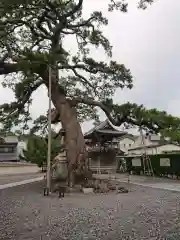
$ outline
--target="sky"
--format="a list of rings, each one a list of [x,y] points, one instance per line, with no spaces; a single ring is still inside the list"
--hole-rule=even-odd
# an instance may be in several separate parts
[[[140,10],[136,8],[135,0],[130,2],[129,12],[125,14],[118,12],[108,13],[107,8],[109,0],[85,0],[83,13],[86,18],[94,10],[101,10],[108,18],[109,22],[108,26],[104,29],[104,33],[109,39],[113,48],[113,60],[125,64],[127,68],[130,68],[134,79],[134,88],[130,90],[125,89],[123,90],[118,89],[115,94],[114,99],[115,102],[121,104],[128,101],[144,105],[149,108],[157,108],[160,110],[165,110],[174,115],[180,117],[180,83],[179,79],[180,75],[180,24],[177,23],[180,21],[179,11],[180,7],[180,1],[176,0],[155,0],[154,4],[144,11]],[[33,103],[31,107],[31,113],[34,119],[47,111],[48,103],[47,90],[42,85],[33,95]],[[5,89],[0,86],[0,104],[12,101],[14,97],[10,89]],[[106,55],[101,51],[97,51],[93,53],[94,58],[104,59]],[[75,44],[72,40],[66,41],[67,47],[74,52]],[[83,131],[87,131],[92,126],[92,122],[87,122],[82,125]],[[106,117],[102,114],[101,118],[103,121]]]

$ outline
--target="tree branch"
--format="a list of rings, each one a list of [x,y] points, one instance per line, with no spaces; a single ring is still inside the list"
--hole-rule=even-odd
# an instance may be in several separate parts
[[[23,26],[25,26],[29,28],[31,32],[34,37],[39,38],[39,37],[43,39],[50,39],[51,36],[47,33],[49,35],[47,35],[43,32],[41,32],[41,33],[36,30],[38,29],[35,29],[35,26],[33,26],[30,19],[27,21],[25,21],[21,19],[7,19],[4,21],[0,22],[2,24],[3,24],[4,27],[6,27],[6,25],[11,24],[11,25],[15,24],[13,25],[17,24],[17,27],[25,25]],[[42,30],[41,28],[40,30]]]
[[[17,115],[18,114],[24,109],[24,105],[28,102],[31,96],[32,92],[36,90],[43,82],[42,80],[38,82],[32,86],[28,87],[28,89],[25,94],[21,95],[23,96],[19,98],[18,101],[14,102],[13,102],[10,104],[5,104],[1,105],[1,109],[3,109],[0,112],[2,115],[4,111],[9,110],[10,110],[9,114],[7,115],[9,116],[13,114],[13,115]],[[6,115],[5,119],[7,117]]]
[[[142,112],[140,117],[131,114],[131,110],[128,110],[128,112],[125,108],[125,111],[121,110],[122,111],[115,112],[116,118],[113,118],[111,115],[112,110],[116,110],[117,109],[113,109],[113,105],[111,109],[107,105],[102,102],[94,101],[93,99],[83,98],[78,97],[71,100],[71,104],[74,106],[75,106],[81,103],[81,104],[85,104],[101,108],[104,112],[111,123],[115,126],[120,126],[125,123],[135,126],[140,126],[146,129],[153,130],[154,132],[158,132],[159,131],[163,128],[162,124],[158,123],[156,119],[143,119],[143,114]]]
[[[94,16],[92,17],[91,17],[87,20],[82,21],[82,22],[75,24],[68,24],[67,28],[70,29],[76,29],[80,27],[90,27],[94,28],[94,27],[91,23],[92,20],[97,18]]]
[[[75,76],[77,76],[78,77],[80,82],[85,86],[87,84],[92,90],[93,88],[94,93],[97,94],[99,93],[97,92],[95,87],[83,76],[80,74],[74,69],[71,70],[74,72]]]
[[[76,69],[80,69],[88,72],[91,73],[95,74],[99,72],[97,71],[100,71],[105,72],[105,68],[98,68],[96,67],[91,69],[89,64],[89,67],[87,64],[87,66],[84,64],[78,64],[72,65],[69,64],[65,65],[61,65],[57,68],[60,70],[65,69],[72,69],[70,70]]]
[[[76,4],[72,10],[63,15],[63,17],[67,18],[74,15],[76,12],[80,10],[83,4],[83,0],[79,0],[78,4]]]
[[[113,118],[111,115],[111,111],[106,105],[101,102],[95,101],[93,99],[85,98],[81,98],[80,97],[72,99],[71,103],[73,106],[77,106],[75,105],[82,103],[80,104],[85,104],[97,107],[99,107],[103,110],[107,117],[111,122],[113,125],[118,126],[122,124],[123,123],[121,123]]]

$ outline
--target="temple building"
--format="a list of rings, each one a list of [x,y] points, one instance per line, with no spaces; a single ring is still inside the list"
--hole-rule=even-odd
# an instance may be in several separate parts
[[[116,156],[119,155],[123,155],[124,153],[120,151],[119,144],[119,138],[120,138],[128,133],[126,132],[117,130],[108,120],[106,120],[93,128],[86,133],[85,132],[84,136],[86,143],[88,153],[89,161],[89,165],[91,169],[106,171],[106,169],[116,169],[117,167],[117,163]]]

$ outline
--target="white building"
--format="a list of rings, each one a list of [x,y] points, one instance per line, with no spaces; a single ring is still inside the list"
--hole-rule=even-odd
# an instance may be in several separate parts
[[[18,141],[18,137],[14,135],[11,135],[3,137],[6,143],[17,143]]]
[[[134,144],[130,147],[133,148],[143,146],[156,145],[162,143],[162,140],[160,136],[158,135],[153,134],[149,135],[142,135],[136,136]]]
[[[172,143],[163,143],[161,144],[154,144],[143,146],[135,147],[128,150],[128,155],[141,155],[145,153],[148,155],[160,154],[167,153],[176,152],[180,151],[180,146]]]
[[[118,138],[119,142],[119,146],[120,150],[124,152],[126,154],[128,154],[128,150],[133,146],[134,146],[135,142],[137,137],[130,134],[127,134],[125,135],[120,138]]]
[[[159,154],[172,152],[176,151],[180,151],[180,146],[176,144],[170,143],[166,141],[162,141],[158,135],[153,135],[153,134],[148,136],[144,135],[145,136],[138,135],[140,136],[136,136],[129,134],[127,134],[119,138],[119,146],[120,150],[124,152],[127,155],[141,155],[145,153],[148,154]]]
[[[24,156],[23,151],[27,149],[27,140],[25,139],[20,140],[16,135],[8,135],[6,136],[1,136],[0,147],[0,161],[6,162],[11,161],[20,161],[20,156]]]

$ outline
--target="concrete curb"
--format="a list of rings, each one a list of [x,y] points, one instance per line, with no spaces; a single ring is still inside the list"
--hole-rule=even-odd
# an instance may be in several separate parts
[[[18,186],[27,184],[35,182],[41,181],[45,178],[43,177],[44,176],[32,179],[25,180],[17,182],[10,183],[6,184],[0,185],[0,190],[4,189]]]

